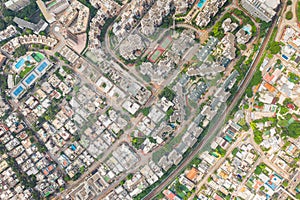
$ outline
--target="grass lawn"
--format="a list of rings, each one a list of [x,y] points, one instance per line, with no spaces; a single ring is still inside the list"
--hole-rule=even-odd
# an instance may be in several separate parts
[[[19,75],[21,77],[19,78],[24,78],[31,70],[32,72],[32,69],[36,66],[28,66],[30,67],[26,67],[23,71],[21,71]]]
[[[298,1],[297,6],[297,17],[299,23],[300,21],[300,1]]]

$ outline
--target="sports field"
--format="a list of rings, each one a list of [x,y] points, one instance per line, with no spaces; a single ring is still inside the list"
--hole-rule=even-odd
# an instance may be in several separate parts
[[[172,38],[169,36],[167,37],[165,38],[167,39],[163,39],[165,40],[161,43],[160,47],[161,45],[161,49],[162,47],[165,51],[171,43],[172,42]]]
[[[31,55],[34,59],[36,62],[40,62],[44,59],[44,55],[40,53],[36,52],[38,53],[32,53]]]
[[[158,49],[156,49],[149,58],[149,61],[154,63],[155,62],[156,62],[161,55],[162,55],[163,51]]]

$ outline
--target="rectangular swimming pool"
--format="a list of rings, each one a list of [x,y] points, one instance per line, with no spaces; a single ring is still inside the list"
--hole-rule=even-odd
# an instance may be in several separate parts
[[[36,75],[33,73],[32,73],[25,79],[25,83],[28,85],[29,85],[36,79]]]
[[[21,85],[20,85],[13,91],[13,95],[16,97],[17,97],[23,92],[25,88]]]
[[[20,59],[15,65],[15,67],[18,71],[25,63],[25,59],[24,58]]]
[[[37,68],[38,72],[40,72],[40,73],[45,70],[48,66],[48,62],[47,64],[44,60],[44,62],[40,64]]]

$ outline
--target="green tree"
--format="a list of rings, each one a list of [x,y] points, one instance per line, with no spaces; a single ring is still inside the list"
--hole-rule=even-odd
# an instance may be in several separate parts
[[[235,156],[236,156],[237,152],[238,154],[239,149],[237,147],[232,151],[232,155]]]
[[[274,55],[280,52],[281,51],[281,47],[279,42],[274,42],[276,41],[272,42],[269,44],[269,51],[272,52],[270,53]]]
[[[288,136],[292,137],[293,138],[298,138],[300,135],[300,123],[298,122],[293,122],[293,123],[289,125],[288,130]]]
[[[288,180],[284,180],[282,184],[285,188],[288,186]]]
[[[4,30],[7,26],[4,20],[0,18],[0,31]]]
[[[245,44],[240,44],[239,46],[241,50],[246,50],[246,48],[247,48]]]
[[[286,14],[286,18],[287,20],[291,20],[293,18],[293,14],[292,11],[288,11]]]
[[[128,174],[126,178],[128,179],[126,180],[131,180],[133,178],[133,174],[129,173],[131,174]]]
[[[260,166],[257,166],[254,172],[256,175],[260,175],[262,172],[262,168],[261,170]]]
[[[161,92],[159,96],[160,98],[165,97],[170,101],[172,101],[175,97],[176,95],[174,91],[167,87],[165,87],[162,92]]]
[[[27,50],[27,47],[24,45],[22,45],[16,49],[14,53],[15,58],[16,57],[20,57],[26,54]]]
[[[150,107],[146,107],[142,109],[141,108],[141,113],[145,116],[147,116],[148,115],[150,111]]]

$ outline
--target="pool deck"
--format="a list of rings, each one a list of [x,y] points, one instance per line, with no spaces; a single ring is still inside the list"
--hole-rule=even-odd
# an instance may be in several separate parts
[[[47,69],[48,69],[53,65],[46,59],[42,61],[41,62],[38,66],[37,64],[37,67],[35,68],[35,72],[40,75],[42,75],[46,73]]]
[[[12,67],[14,71],[18,73],[22,71],[23,70],[25,66],[25,62],[28,61],[29,61],[33,58],[29,55],[26,55],[21,57],[17,60],[18,61],[14,63]]]
[[[44,59],[35,66],[27,76],[22,79],[18,85],[11,90],[11,96],[16,99],[22,96],[22,94],[24,94],[28,88],[32,86],[36,81],[38,79],[46,73],[48,69],[52,67],[53,65],[45,56]],[[28,60],[26,56],[22,56],[17,63],[21,61],[21,59]],[[16,69],[14,65],[14,70]],[[18,68],[21,69],[22,67]]]
[[[25,77],[22,82],[27,88],[31,86],[37,79],[38,78],[39,78],[38,74],[34,73],[36,72],[31,72],[27,77],[26,75],[26,79]]]
[[[14,98],[18,98],[23,94],[26,89],[26,88],[22,83],[18,85],[17,86],[14,90],[12,90],[11,94]]]

